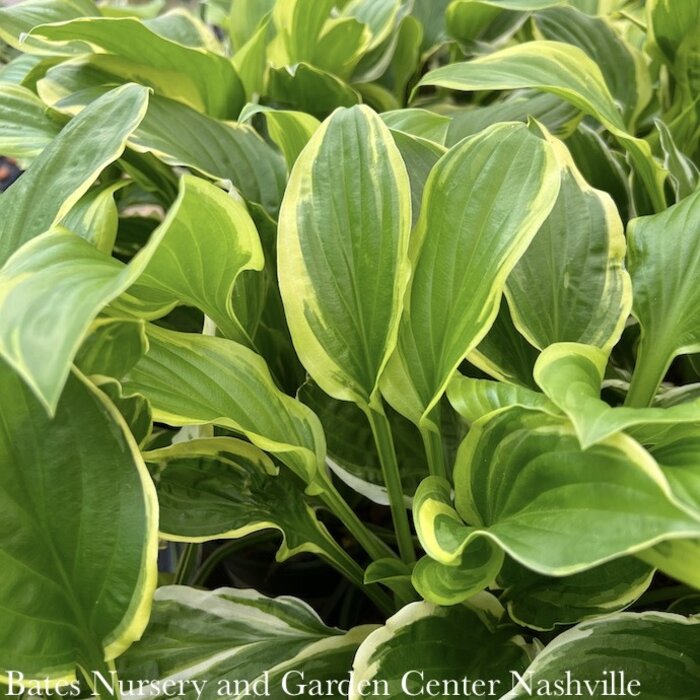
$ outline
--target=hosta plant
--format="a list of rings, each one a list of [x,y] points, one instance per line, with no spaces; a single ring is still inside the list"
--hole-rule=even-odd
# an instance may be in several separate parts
[[[0,7],[0,151],[26,171],[0,198],[0,688],[6,696],[227,697],[425,697],[632,696],[656,700],[700,699],[700,77],[700,2],[687,0],[216,0],[166,12],[162,1],[25,0]]]

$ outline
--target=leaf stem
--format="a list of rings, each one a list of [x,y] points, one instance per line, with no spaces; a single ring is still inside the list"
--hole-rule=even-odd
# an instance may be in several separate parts
[[[364,584],[364,570],[329,534],[322,546],[323,556],[327,562],[372,600],[382,613],[389,617],[397,611],[393,603],[391,597],[375,584]]]
[[[187,543],[179,560],[174,580],[175,585],[188,585],[197,570],[198,561],[201,547],[199,543]]]
[[[377,536],[370,532],[343,498],[329,479],[325,490],[318,496],[326,506],[345,526],[351,534],[373,560],[377,560],[388,557],[396,557],[396,555],[387,544],[381,541]]]
[[[429,468],[430,475],[448,479],[447,470],[441,436],[431,429],[421,427],[420,431],[423,441]]]
[[[366,409],[366,414],[369,420],[379,455],[386,488],[387,488],[397,541],[402,560],[409,565],[415,563],[416,559],[412,536],[404,499],[404,495],[391,430],[387,417],[383,411],[378,411],[370,407]]]
[[[650,406],[660,385],[664,378],[670,364],[670,356],[664,347],[658,347],[650,352],[647,344],[642,340],[640,344],[637,359],[630,386],[625,402],[625,406],[637,408]]]

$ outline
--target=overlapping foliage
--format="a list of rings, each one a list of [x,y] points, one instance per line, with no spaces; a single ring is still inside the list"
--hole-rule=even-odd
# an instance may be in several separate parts
[[[0,151],[27,170],[0,198],[0,690],[13,670],[54,687],[115,669],[121,679],[182,679],[214,681],[268,679],[273,697],[283,697],[286,671],[303,671],[309,678],[386,682],[391,697],[406,697],[406,674],[419,663],[426,680],[491,679],[508,699],[527,695],[525,683],[509,688],[514,674],[543,689],[569,671],[582,679],[624,669],[649,700],[698,699],[700,664],[700,191],[700,2],[680,0],[208,0],[199,15],[178,9],[161,15],[162,1],[135,5],[87,0],[26,0],[0,10],[5,61],[0,70]],[[302,600],[229,587],[205,591],[231,540],[247,542],[268,530],[282,535],[277,560],[319,557],[366,595],[370,612],[346,618],[348,632],[329,626]],[[185,544],[176,578],[157,570],[158,540]],[[190,566],[205,544],[208,558],[194,575]]]

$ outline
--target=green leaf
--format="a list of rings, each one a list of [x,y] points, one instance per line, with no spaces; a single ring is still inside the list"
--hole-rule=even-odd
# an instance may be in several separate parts
[[[651,0],[646,4],[648,33],[647,48],[669,66],[676,82],[675,97],[683,105],[696,102],[699,84],[697,72],[697,62],[700,49],[700,6],[691,0],[679,0],[672,3],[668,0]]]
[[[85,375],[102,375],[120,380],[148,350],[148,343],[145,332],[145,323],[141,320],[129,320],[104,317],[94,321],[88,334],[83,341],[75,358],[75,363]]]
[[[101,252],[107,255],[111,254],[116,240],[119,221],[119,212],[114,199],[114,194],[129,184],[128,180],[119,180],[115,183],[102,187],[95,187],[90,190],[75,204],[61,221],[60,225],[68,229],[86,240]]]
[[[0,7],[0,38],[15,48],[25,52],[44,54],[54,53],[55,49],[33,38],[23,37],[36,26],[51,23],[63,22],[82,17],[97,17],[101,14],[92,0],[24,0],[24,2],[6,7]]]
[[[700,399],[667,408],[643,408],[611,407],[599,397],[607,361],[607,353],[595,347],[569,343],[553,344],[543,351],[537,361],[534,372],[535,379],[544,392],[570,419],[584,449],[616,433],[634,426],[653,426],[674,425],[678,423],[700,423]]]
[[[516,407],[487,416],[473,425],[458,454],[455,469],[456,511],[450,503],[448,482],[430,476],[418,489],[414,514],[422,546],[433,559],[452,566],[478,537],[489,537],[523,566],[549,576],[571,575],[627,554],[635,553],[664,540],[698,536],[700,522],[679,505],[658,465],[636,442],[621,434],[582,451],[572,430],[563,420]]]
[[[143,266],[143,256],[132,266],[126,266],[96,250],[89,243],[64,229],[47,232],[26,244],[0,270],[0,309],[4,320],[0,334],[0,353],[18,372],[50,413],[54,412],[70,369],[71,362],[89,325],[103,307],[127,288]],[[40,313],[45,308],[51,308],[51,314]]]
[[[158,14],[144,20],[143,24],[158,35],[188,47],[204,49],[213,53],[224,54],[223,48],[210,27],[185,8],[175,8],[163,14]]]
[[[302,484],[286,470],[279,474],[269,457],[251,444],[233,438],[218,437],[191,440],[144,453],[144,460],[157,466],[155,478],[159,501],[161,537],[170,541],[203,542],[218,539],[238,539],[258,531],[272,528],[281,531],[283,540],[276,560],[283,561],[301,552],[310,552],[322,555],[335,544],[324,526],[318,521],[313,511],[305,502]]]
[[[165,38],[147,28],[145,24],[133,18],[103,18],[78,19],[53,25],[45,25],[35,28],[30,35],[53,43],[59,47],[75,43],[85,52],[90,50],[101,53],[100,67],[126,81],[135,80],[151,87],[159,94],[184,103],[217,118],[236,118],[245,101],[243,86],[231,62],[222,56],[202,50],[190,48]]]
[[[90,378],[95,384],[110,400],[125,420],[129,430],[140,447],[146,442],[151,435],[153,424],[151,408],[147,400],[142,395],[125,393],[120,383],[111,377],[101,376],[94,376]]]
[[[663,121],[656,119],[655,125],[659,134],[660,145],[664,155],[664,165],[669,172],[672,185],[678,201],[690,195],[700,187],[700,171],[693,161],[684,154],[675,143],[671,131]]]
[[[111,91],[96,101],[71,121],[35,160],[30,168],[0,199],[0,266],[5,263],[8,257],[24,243],[47,230],[54,224],[62,219],[87,190],[103,169],[121,156],[128,139],[146,112],[148,91],[141,86],[127,85]]]
[[[487,374],[503,382],[535,388],[536,386],[532,377],[534,366],[539,354],[536,348],[527,342],[514,325],[505,297],[503,297],[496,317],[486,336],[481,340],[477,348],[468,355],[468,360],[477,367]]]
[[[363,0],[353,0],[345,5],[341,12],[331,13],[333,2],[329,0],[285,0],[276,4],[272,12],[272,19],[278,33],[272,48],[272,63],[277,67],[306,63],[343,79],[349,78],[363,55],[381,43],[393,25],[391,14],[395,16],[398,8],[398,0],[372,0],[371,4]]]
[[[152,252],[147,263],[126,296],[119,300],[118,306],[146,318],[153,318],[183,302],[201,309],[211,318],[225,337],[250,345],[252,341],[236,316],[233,306],[233,293],[236,280],[246,270],[261,270],[264,263],[264,256],[257,230],[243,203],[202,179],[190,175],[182,177],[178,199],[168,213],[167,217],[151,238],[148,247]]]
[[[459,110],[454,113],[447,133],[446,146],[451,147],[466,137],[471,136],[488,127],[501,122],[516,121],[528,122],[531,117],[542,124],[551,132],[562,137],[567,136],[580,120],[580,112],[570,104],[553,94],[539,93],[533,90],[519,90],[504,99],[485,105],[480,105]]]
[[[382,119],[388,127],[395,131],[400,131],[445,146],[445,139],[452,118],[423,109],[401,109],[380,114]]]
[[[235,54],[232,60],[245,88],[247,100],[255,100],[257,96],[265,93],[268,68],[267,53],[270,38],[274,33],[269,13],[261,22],[256,32]]]
[[[137,5],[130,5],[125,7],[122,0],[103,0],[100,6],[100,10],[103,15],[109,17],[138,17],[146,19],[155,17],[162,12],[166,4],[167,0],[147,0]]]
[[[411,192],[412,226],[415,226],[419,218],[424,191],[430,172],[440,158],[446,151],[443,147],[431,141],[392,129],[392,135],[407,169],[409,177]]]
[[[240,121],[244,122],[252,118],[256,114],[263,115],[272,140],[278,145],[284,155],[289,169],[293,166],[305,146],[320,126],[320,122],[313,116],[300,112],[285,110],[277,110],[259,105],[250,104],[241,112]]]
[[[486,539],[478,539],[464,551],[461,560],[449,566],[425,556],[417,564],[413,572],[412,581],[415,588],[426,601],[442,605],[454,605],[469,599],[493,583],[503,563],[504,554],[497,544]]]
[[[175,426],[213,423],[245,435],[257,447],[276,456],[309,485],[309,493],[322,491],[327,481],[324,464],[326,448],[324,435],[318,419],[307,407],[284,394],[275,387],[266,364],[257,354],[243,346],[225,339],[164,330],[155,326],[148,326],[149,351],[131,371],[124,383],[125,388],[147,396],[153,407],[155,419]]]
[[[637,557],[646,563],[655,567],[667,575],[696,589],[700,589],[700,539],[681,539],[662,542],[651,548],[637,553]]]
[[[4,126],[0,137],[0,150],[7,157],[18,159],[30,159],[35,157],[61,132],[61,123],[51,118],[44,103],[31,91],[19,85],[0,85],[0,121]]]
[[[557,406],[544,395],[527,388],[513,384],[472,378],[457,373],[451,380],[447,391],[447,395],[452,406],[463,418],[472,423],[489,414],[511,406],[519,406],[525,408],[529,408],[553,415],[561,415]]]
[[[360,94],[346,83],[334,76],[306,63],[269,70],[268,97],[283,106],[310,114],[322,120],[339,107],[351,107],[362,102]]]
[[[492,596],[485,596],[466,605],[444,608],[423,602],[413,603],[405,607],[387,621],[385,625],[368,636],[359,648],[354,664],[355,689],[349,693],[350,700],[360,700],[362,683],[372,683],[380,690],[375,696],[402,700],[407,697],[427,695],[428,684],[432,683],[431,691],[439,698],[458,694],[498,694],[500,686],[509,687],[511,670],[522,672],[527,664],[527,654],[523,643],[517,639],[514,626],[498,625],[497,617],[503,611]],[[463,679],[467,682],[466,692],[462,693]]]
[[[698,691],[691,680],[700,674],[700,619],[647,611],[640,614],[622,613],[599,620],[583,623],[554,639],[535,659],[522,680],[503,700],[551,694],[559,687],[566,693],[568,671],[573,693],[581,687],[581,692],[600,693],[602,683],[607,683],[609,693],[614,673],[618,692],[637,693],[646,700],[695,700]],[[591,690],[582,690],[587,680]],[[600,681],[596,691],[592,686],[596,681]]]
[[[330,396],[366,407],[379,407],[378,380],[395,345],[402,302],[409,275],[407,251],[411,217],[410,186],[406,168],[386,126],[369,108],[360,107],[336,112],[312,138],[293,168],[279,217],[278,266],[280,289],[294,345],[302,362],[318,385]],[[336,185],[335,174],[339,166],[343,168],[344,178]]]
[[[642,53],[618,35],[607,19],[587,15],[571,7],[551,7],[535,13],[533,20],[537,31],[542,39],[566,43],[580,48],[599,66],[607,86],[616,103],[622,109],[625,122],[633,134],[636,119],[648,104],[652,96],[652,89],[649,71]]]
[[[65,230],[51,231],[27,243],[15,253],[0,271],[0,308],[5,322],[0,333],[0,352],[29,384],[49,410],[53,411],[69,371],[71,362],[89,325],[104,306],[138,282],[129,295],[119,303],[119,307],[141,312],[140,293],[147,294],[145,310],[168,310],[183,301],[202,308],[227,333],[237,338],[247,337],[233,313],[231,295],[235,281],[241,270],[262,268],[263,256],[256,230],[243,205],[209,183],[190,175],[181,180],[180,196],[164,220],[138,255],[126,266],[98,251],[82,239]],[[40,311],[47,307],[53,308],[50,316]]]
[[[313,382],[307,381],[298,391],[297,398],[317,414],[328,440],[328,465],[334,473],[354,490],[379,505],[390,505],[377,449],[370,425],[364,413],[354,404],[333,399],[320,390]],[[401,474],[401,481],[408,506],[419,483],[428,473],[422,440],[414,425],[389,408],[387,412]]]
[[[562,578],[546,577],[532,572],[513,562],[508,562],[501,573],[498,583],[505,589],[501,601],[506,603],[510,618],[521,624],[537,630],[552,630],[557,625],[569,625],[622,610],[636,601],[650,585],[654,572],[650,566],[632,557],[624,557],[583,572]]]
[[[118,669],[120,680],[137,681],[145,679],[164,680],[174,676],[185,681],[200,681],[201,695],[189,683],[182,700],[213,700],[219,696],[238,697],[252,694],[280,699],[298,690],[301,680],[298,673],[303,673],[307,682],[345,679],[357,647],[374,628],[370,626],[357,627],[349,632],[327,627],[306,603],[291,597],[269,598],[255,591],[224,588],[212,592],[177,586],[165,586],[156,592],[150,624],[142,640],[121,660]],[[290,672],[286,688],[281,687],[285,673]]]
[[[653,159],[649,143],[629,135],[598,66],[578,47],[552,41],[533,41],[504,49],[468,62],[453,64],[433,70],[421,79],[417,86],[436,86],[463,91],[532,88],[552,93],[570,102],[582,111],[599,121],[625,148],[657,211],[665,208],[663,185],[667,172]]]
[[[42,57],[30,54],[21,54],[16,56],[3,65],[0,65],[0,84],[6,85],[23,86],[25,80],[39,64],[43,61]]]
[[[605,193],[591,188],[583,178],[563,144],[555,140],[553,145],[559,157],[562,170],[562,180],[558,198],[549,216],[509,276],[506,287],[506,294],[514,323],[530,343],[539,348],[561,341],[577,342],[609,349],[619,340],[632,305],[631,280],[624,266],[626,248],[622,222],[612,199]]]
[[[700,228],[700,191],[659,214],[636,219],[630,222],[628,229],[628,264],[633,286],[633,313],[639,321],[642,332],[636,363],[627,403],[632,406],[642,406],[650,404],[674,356],[700,351],[700,292],[698,286],[690,283],[700,274],[700,259],[697,232]]]
[[[412,10],[412,14],[420,23],[423,29],[423,36],[421,48],[423,54],[430,53],[441,44],[447,40],[445,24],[445,10],[452,0],[415,0]]]
[[[505,124],[491,128],[451,149],[433,168],[425,188],[420,218],[411,241],[412,279],[400,328],[398,347],[382,379],[382,392],[393,407],[416,424],[424,428],[434,423],[429,414],[444,392],[451,377],[464,357],[475,348],[493,322],[506,278],[548,214],[557,196],[559,178],[551,149],[545,140],[521,124]],[[454,186],[459,186],[460,196],[454,197]]]
[[[76,667],[106,671],[104,663],[122,654],[140,636],[147,623],[157,572],[157,503],[154,489],[137,447],[124,422],[110,401],[80,374],[71,375],[52,421],[12,369],[0,362],[0,412],[3,418],[0,433],[0,501],[4,526],[0,538],[0,557],[4,569],[0,585],[4,613],[0,629],[0,680],[6,681],[9,670],[21,671],[28,679],[48,678],[50,686],[76,678]]]
[[[238,52],[256,33],[263,19],[272,9],[275,4],[276,0],[238,0],[231,5],[230,19],[228,27],[234,51]]]

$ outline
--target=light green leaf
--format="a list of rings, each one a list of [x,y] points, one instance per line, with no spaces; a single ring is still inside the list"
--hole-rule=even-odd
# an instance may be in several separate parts
[[[15,48],[24,52],[42,54],[50,54],[55,52],[55,48],[33,38],[23,37],[36,26],[50,23],[63,22],[82,17],[99,17],[100,13],[92,0],[25,0],[21,3],[0,8],[0,38]]]
[[[241,122],[249,121],[255,114],[263,114],[272,140],[279,146],[285,157],[288,166],[290,170],[303,149],[320,126],[320,122],[315,117],[301,112],[285,110],[277,110],[260,105],[249,104],[242,112],[240,118]]]
[[[62,219],[87,190],[103,169],[121,155],[128,139],[145,114],[148,94],[144,87],[133,85],[127,85],[111,91],[96,101],[71,121],[35,160],[30,168],[0,199],[0,266],[24,243],[47,230],[54,224]]]
[[[175,676],[184,681],[200,681],[202,695],[189,683],[181,700],[214,700],[220,697],[241,698],[252,694],[280,699],[298,691],[301,680],[298,673],[303,673],[307,682],[346,679],[348,670],[358,646],[374,628],[370,626],[357,627],[349,632],[327,627],[306,603],[291,597],[268,598],[254,591],[224,588],[213,591],[201,591],[179,586],[166,586],[156,591],[150,624],[142,640],[121,660],[118,669],[120,679],[137,681],[145,679],[164,680]],[[281,687],[284,674],[291,671],[287,679],[288,689]]]
[[[339,13],[330,14],[334,3],[330,0],[284,0],[275,4],[272,13],[272,19],[278,33],[271,51],[272,64],[277,67],[306,63],[343,79],[348,79],[364,54],[374,47],[372,28],[367,23],[373,20],[372,16],[379,7],[379,16],[374,18],[381,21],[387,1],[395,5],[398,0],[374,0],[370,7],[362,0],[354,0]]]
[[[15,253],[0,271],[0,311],[3,321],[0,337],[0,353],[24,379],[51,414],[55,411],[63,386],[69,374],[71,362],[89,325],[103,307],[127,288],[143,267],[145,260],[142,255],[132,266],[126,266],[100,252],[81,238],[62,228],[48,232],[27,243]],[[47,308],[51,309],[51,314],[41,313]]]
[[[419,561],[413,573],[413,583],[420,594],[428,601],[444,605],[453,605],[464,601],[483,590],[494,582],[504,562],[504,553],[497,542],[484,538],[476,537],[461,546],[457,557],[445,550],[440,538],[453,529],[466,530],[459,517],[451,506],[451,487],[445,479],[434,477],[426,478],[417,491],[413,508],[416,531],[427,556]],[[450,526],[445,528],[446,521]]]
[[[656,119],[655,125],[659,134],[660,145],[664,155],[664,164],[670,175],[670,179],[678,201],[690,195],[700,187],[700,171],[693,161],[684,154],[675,143],[671,131],[663,121]]]
[[[41,56],[29,54],[21,54],[16,56],[3,65],[0,65],[0,84],[6,85],[23,86],[24,82],[27,77],[43,60]]]
[[[188,47],[204,49],[213,53],[224,54],[224,49],[210,27],[185,8],[175,8],[163,14],[144,19],[143,24],[158,35]]]
[[[403,700],[407,697],[425,695],[428,683],[432,683],[432,690],[436,697],[448,697],[461,692],[463,679],[468,679],[468,694],[497,692],[501,686],[509,687],[510,670],[522,672],[528,660],[524,644],[516,636],[516,628],[508,625],[499,626],[494,616],[500,613],[500,605],[490,596],[470,604],[446,608],[423,602],[413,603],[405,607],[387,621],[385,625],[368,636],[359,649],[353,666],[355,687],[349,694],[350,700],[360,700],[362,683],[376,683],[375,687],[381,688],[381,697]],[[421,658],[415,657],[418,649]]]
[[[630,135],[626,130],[621,116],[609,91],[599,67],[578,47],[558,42],[534,41],[507,48],[465,63],[452,64],[433,70],[420,80],[418,87],[430,85],[465,91],[483,90],[533,88],[554,94],[570,102],[582,111],[598,120],[625,148],[657,211],[666,207],[663,186],[667,173],[653,158],[649,144]]]
[[[389,128],[395,131],[401,131],[414,136],[434,142],[440,145],[444,145],[451,118],[446,116],[423,109],[401,109],[381,114],[381,118]]]
[[[104,16],[111,17],[138,17],[145,19],[156,17],[165,7],[167,0],[147,0],[136,5],[131,4],[125,6],[123,0],[103,0],[100,6],[100,11]]]
[[[0,150],[5,156],[21,160],[34,158],[60,133],[62,124],[58,120],[52,119],[42,101],[32,91],[18,85],[0,85],[0,121],[4,127],[0,136]]]
[[[382,392],[393,407],[422,428],[435,422],[428,416],[443,394],[452,375],[464,357],[475,348],[495,318],[501,293],[507,276],[548,214],[557,196],[559,178],[551,149],[544,139],[522,124],[504,124],[491,128],[451,149],[433,168],[425,188],[420,218],[411,241],[412,280],[400,329],[398,346],[382,379]],[[455,187],[459,187],[460,197],[454,197]]]
[[[78,19],[58,24],[39,26],[29,35],[53,43],[59,47],[75,43],[85,51],[90,50],[101,54],[101,68],[126,80],[135,80],[151,87],[159,94],[184,103],[217,118],[236,118],[244,102],[243,86],[231,62],[222,56],[199,49],[189,48],[165,38],[148,29],[144,23],[132,18],[103,18]]]
[[[676,99],[683,105],[696,102],[700,84],[697,73],[697,62],[700,49],[700,6],[692,0],[650,0],[646,5],[648,33],[647,48],[669,66],[676,82]]]
[[[138,255],[126,266],[98,251],[82,239],[65,230],[51,231],[27,243],[11,257],[0,272],[0,307],[4,320],[0,338],[0,352],[25,379],[50,411],[54,409],[74,356],[89,325],[103,307],[138,281],[138,285],[118,305],[123,309],[156,313],[184,302],[201,307],[225,333],[237,338],[247,338],[233,312],[231,296],[236,279],[242,270],[262,268],[263,256],[256,230],[243,205],[209,183],[190,175],[181,180],[180,196],[164,220]],[[53,314],[40,313],[49,306]]]
[[[519,684],[500,700],[513,700],[517,698],[551,694],[556,691],[558,682],[566,692],[566,673],[570,673],[572,693],[578,687],[572,683],[579,680],[582,688],[587,680],[590,688],[596,680],[610,684],[612,680],[611,670],[615,669],[618,690],[622,691],[620,684],[624,682],[625,692],[638,693],[646,700],[695,700],[698,692],[692,679],[700,675],[700,620],[662,613],[648,612],[639,614],[624,613],[579,625],[556,638],[538,655]],[[601,690],[591,690],[591,697],[598,694]]]
[[[114,183],[104,187],[97,187],[90,190],[76,203],[61,221],[60,225],[68,229],[86,240],[101,252],[107,255],[111,254],[116,240],[119,220],[119,212],[113,197],[115,193],[129,184],[128,180],[119,180]]]
[[[511,406],[519,406],[525,408],[529,408],[553,415],[561,415],[557,406],[544,395],[527,388],[513,384],[472,378],[456,373],[448,385],[447,395],[451,404],[456,411],[469,422],[473,423],[483,417],[501,409]]]
[[[515,407],[485,417],[474,424],[459,450],[455,470],[456,511],[450,503],[448,482],[430,476],[418,489],[414,514],[422,546],[433,559],[453,566],[476,538],[489,537],[525,567],[546,575],[560,576],[571,575],[627,554],[635,553],[664,540],[694,537],[700,529],[700,522],[679,505],[658,465],[636,442],[620,434],[582,451],[572,429],[563,420]]]
[[[326,449],[324,434],[317,417],[307,407],[279,391],[275,386],[265,363],[257,354],[243,346],[226,339],[169,331],[150,325],[147,331],[150,349],[131,371],[124,383],[125,388],[143,394],[151,401],[155,419],[176,426],[214,423],[244,435],[259,448],[275,455],[309,485],[308,491],[317,493],[324,488],[327,480],[324,464]]]
[[[190,175],[182,177],[179,196],[163,223],[154,234],[148,245],[152,252],[146,265],[126,296],[119,300],[118,306],[146,318],[153,318],[183,302],[201,309],[210,317],[225,337],[250,345],[252,341],[236,316],[233,305],[233,291],[237,278],[246,270],[261,270],[264,263],[264,255],[256,228],[243,203],[202,179]]]
[[[170,165],[178,165],[192,168],[207,176],[224,180],[229,179],[247,200],[261,204],[274,214],[279,207],[285,185],[286,176],[283,160],[248,126],[223,123],[200,114],[194,110],[171,100],[155,97],[140,127],[132,137],[129,144],[137,150],[152,153]]]
[[[269,13],[261,22],[259,27],[255,33],[235,54],[232,60],[244,86],[247,99],[252,100],[265,92],[266,79],[268,68],[267,51],[270,38],[274,33]],[[237,3],[238,8],[241,3]]]
[[[696,589],[700,589],[700,539],[681,539],[662,542],[651,548],[637,553],[637,557],[646,563],[657,568],[667,575]]]
[[[611,407],[599,397],[608,357],[606,352],[594,347],[570,343],[552,344],[542,352],[536,363],[534,373],[535,379],[543,391],[570,419],[582,446],[586,448],[618,432],[634,426],[653,426],[674,425],[678,423],[691,423],[700,424],[700,399],[667,408],[641,408]]]
[[[294,166],[281,210],[278,245],[278,268],[280,288],[294,345],[302,362],[318,385],[331,396],[381,410],[378,392],[378,380],[395,345],[403,297],[409,274],[407,253],[411,219],[410,186],[406,169],[387,127],[369,108],[360,107],[336,112],[311,139]],[[338,185],[335,175],[340,165],[345,175]]]
[[[464,53],[480,53],[491,50],[497,46],[502,45],[526,22],[528,15],[524,12],[549,6],[558,0],[502,0],[456,0],[447,7],[445,18],[447,33],[459,42]]]
[[[105,662],[118,657],[140,636],[146,626],[157,575],[157,503],[153,485],[135,443],[121,417],[110,401],[80,374],[71,375],[52,421],[12,369],[0,362],[0,412],[3,418],[0,433],[0,502],[4,526],[0,538],[0,557],[3,569],[0,589],[4,614],[0,626],[0,681],[6,681],[9,670],[21,671],[28,679],[48,679],[49,687],[76,679],[76,667],[107,672]]]
[[[616,33],[610,22],[606,19],[585,14],[572,7],[563,6],[547,8],[536,13],[533,19],[537,32],[542,39],[566,43],[580,48],[599,66],[607,86],[617,105],[623,112],[625,122],[633,134],[636,119],[648,104],[652,96],[652,86],[648,67],[642,53],[629,44]]]
[[[148,350],[148,343],[145,331],[145,323],[141,320],[131,320],[102,317],[93,323],[75,358],[75,363],[85,375],[100,375],[120,380]]]
[[[561,187],[554,207],[532,242],[509,276],[505,290],[514,324],[529,342],[540,349],[553,343],[567,341],[594,345],[608,350],[619,340],[632,305],[631,280],[624,266],[626,248],[622,222],[612,199],[605,193],[591,188],[582,176],[562,142],[554,141],[553,146],[558,156],[561,169]]]
[[[531,90],[519,90],[504,99],[485,105],[481,105],[459,110],[454,113],[447,133],[446,146],[451,147],[466,137],[471,136],[488,127],[501,122],[516,121],[528,122],[529,118],[534,118],[554,134],[564,137],[571,133],[580,120],[580,112],[570,104],[553,94],[541,93]]]
[[[659,214],[635,219],[628,225],[628,264],[633,286],[633,313],[639,321],[642,333],[637,356],[637,360],[627,401],[630,406],[644,406],[650,404],[674,356],[700,351],[700,287],[692,283],[700,274],[700,250],[697,233],[700,229],[700,191]]]
[[[499,584],[505,589],[500,601],[506,604],[510,617],[519,624],[538,630],[551,630],[557,625],[569,625],[619,611],[634,603],[646,590],[651,583],[654,571],[651,567],[632,557],[623,557],[583,572],[562,578],[546,577],[532,572],[513,562],[508,562],[499,576]]]
[[[230,19],[228,26],[234,52],[238,52],[257,32],[263,19],[272,9],[275,4],[276,0],[238,0],[231,5]]]

